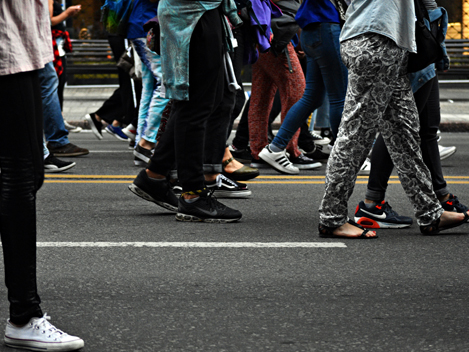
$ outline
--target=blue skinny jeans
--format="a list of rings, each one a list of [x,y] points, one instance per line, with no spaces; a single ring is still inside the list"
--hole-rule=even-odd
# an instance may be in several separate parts
[[[330,103],[330,121],[332,132],[336,137],[340,122],[344,104],[347,86],[347,77],[348,73],[346,68],[342,62],[340,55],[340,45],[339,41],[340,29],[339,24],[331,23],[320,23],[309,25],[303,29],[301,36],[301,46],[306,55],[307,62],[306,77],[306,87],[302,98],[290,109],[283,122],[280,129],[272,143],[281,149],[285,149],[288,143],[294,134],[298,129],[308,118],[311,113],[321,106],[327,91],[327,95]]]

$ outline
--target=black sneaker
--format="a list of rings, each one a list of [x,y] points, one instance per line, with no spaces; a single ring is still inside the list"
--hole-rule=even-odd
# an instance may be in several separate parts
[[[317,168],[323,165],[319,162],[317,162],[301,153],[298,157],[294,158],[290,157],[289,159],[292,164],[296,167],[301,170],[308,170]]]
[[[152,155],[152,150],[147,149],[142,147],[139,145],[137,145],[134,150],[133,153],[135,157],[135,159],[138,159],[146,164],[148,164]]]
[[[440,203],[445,211],[455,212],[460,213],[466,213],[469,209],[465,204],[460,203],[458,197],[453,195],[454,194],[450,194],[448,200]]]
[[[128,186],[129,190],[138,196],[146,200],[154,203],[166,209],[173,211],[178,211],[178,200],[174,193],[170,184],[166,179],[159,180],[151,179],[147,176],[146,170],[142,170],[138,175],[131,185]]]
[[[228,147],[233,157],[238,161],[242,163],[249,163],[252,157],[251,152],[249,146],[245,149],[239,149],[234,146],[235,145],[231,145]]]
[[[75,166],[77,164],[74,162],[69,162],[63,161],[57,158],[51,153],[50,153],[46,159],[44,161],[44,169],[45,173],[57,173],[62,172],[71,168]]]
[[[317,144],[315,150],[309,153],[305,153],[305,155],[309,158],[319,161],[327,161],[330,155],[330,152],[332,148],[332,146],[328,145],[321,145]]]
[[[103,138],[102,132],[103,124],[95,118],[95,114],[93,113],[89,114],[86,114],[85,116],[85,120],[88,121],[89,124],[92,130],[92,131],[99,140],[102,140]]]
[[[321,135],[323,137],[327,138],[331,140],[333,139],[332,132],[330,128],[321,128],[320,136]]]
[[[180,196],[182,193],[182,185],[178,179],[176,180],[173,181],[175,182],[170,182],[173,191],[176,196]]]
[[[219,174],[216,180],[211,183],[206,183],[208,190],[212,190],[217,197],[224,198],[242,198],[250,196],[253,193],[248,188],[246,184],[234,181],[230,179],[222,174]]]
[[[321,135],[319,135],[313,132],[311,132],[311,135],[313,140],[316,145],[326,145],[330,144],[331,140],[328,138]]]
[[[179,199],[178,212],[175,219],[179,221],[196,222],[221,223],[226,223],[238,221],[243,215],[237,210],[228,207],[219,202],[213,195],[213,192],[208,192],[206,189],[194,202],[190,203],[186,202],[182,196]]]
[[[89,150],[84,148],[81,148],[71,143],[69,143],[65,145],[57,147],[52,147],[48,142],[47,146],[50,152],[57,156],[64,157],[73,157],[85,155],[89,154]]]
[[[391,208],[389,204],[383,200],[381,203],[369,209],[362,200],[356,208],[355,217],[355,222],[365,228],[371,228],[376,229],[381,228],[403,228],[410,227],[413,222],[412,218],[404,216],[401,216]]]
[[[270,164],[265,161],[264,160],[259,158],[259,159],[252,158],[250,165],[251,168],[264,169],[269,169],[271,168]]]

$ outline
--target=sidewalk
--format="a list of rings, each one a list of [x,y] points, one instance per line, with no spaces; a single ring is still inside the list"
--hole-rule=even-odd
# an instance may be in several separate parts
[[[88,113],[94,112],[101,107],[104,101],[112,95],[117,86],[66,86],[64,94],[64,117],[67,122],[80,126],[86,129],[90,128],[83,117]],[[441,116],[442,118],[440,126],[441,131],[448,132],[469,132],[469,88],[463,87],[462,88],[446,87],[443,83],[440,87]],[[276,121],[276,125],[275,129],[278,128],[279,121]]]

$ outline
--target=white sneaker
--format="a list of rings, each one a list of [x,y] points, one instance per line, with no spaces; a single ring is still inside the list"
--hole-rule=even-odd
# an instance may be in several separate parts
[[[440,157],[440,160],[443,160],[448,158],[453,155],[456,151],[457,149],[455,146],[445,147],[441,145],[438,145]]]
[[[84,341],[78,337],[69,335],[58,329],[47,321],[51,318],[46,314],[41,318],[32,318],[24,327],[17,327],[11,324],[9,320],[7,322],[5,333],[4,341],[7,346],[26,349],[34,351],[73,351],[84,347]]]
[[[82,128],[78,126],[75,126],[70,124],[65,120],[64,119],[64,124],[66,128],[69,132],[76,133],[78,133],[82,131]]]
[[[136,127],[134,127],[131,123],[124,128],[122,130],[123,133],[129,138],[133,141],[135,141],[136,135]]]
[[[321,145],[325,146],[329,144],[330,144],[331,140],[328,138],[327,137],[323,137],[319,134],[316,133],[312,131],[310,132],[314,142],[317,145]]]
[[[259,158],[263,160],[280,172],[288,174],[299,174],[299,169],[293,165],[287,157],[285,150],[275,153],[270,149],[268,144],[259,154]]]
[[[358,173],[358,175],[369,175],[371,170],[371,160],[368,158],[366,158],[365,162],[363,164],[360,169]]]

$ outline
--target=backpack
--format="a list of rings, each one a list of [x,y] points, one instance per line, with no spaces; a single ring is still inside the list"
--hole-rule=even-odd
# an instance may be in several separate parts
[[[101,21],[104,25],[108,33],[126,36],[127,34],[128,21],[133,7],[133,0],[106,0],[104,4],[101,8]]]
[[[295,19],[296,14],[301,4],[300,0],[281,0],[275,3],[280,9],[283,14],[281,17],[271,19],[271,27],[273,34],[270,51],[276,56],[283,52],[289,43],[297,33],[300,28]]]

